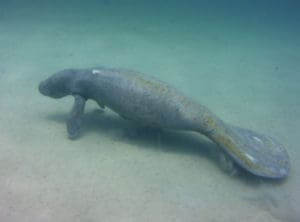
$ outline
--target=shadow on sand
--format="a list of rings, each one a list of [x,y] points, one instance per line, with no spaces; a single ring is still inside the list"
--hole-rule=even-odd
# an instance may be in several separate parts
[[[98,132],[101,134],[114,140],[120,140],[130,144],[136,145],[140,147],[159,150],[166,152],[172,152],[181,153],[189,155],[196,155],[200,158],[206,158],[215,163],[221,169],[228,174],[232,176],[233,179],[237,179],[246,184],[252,186],[260,186],[262,182],[265,183],[269,183],[274,185],[283,183],[286,180],[276,180],[261,178],[251,174],[234,164],[234,169],[227,169],[227,165],[226,167],[219,158],[224,156],[219,147],[204,136],[198,133],[192,132],[167,130],[145,127],[131,121],[126,120],[114,113],[107,111],[97,109],[86,112],[83,121],[81,137],[90,133],[91,132]],[[67,119],[67,114],[58,113],[46,115],[46,118],[50,121],[55,121],[61,123],[65,123]]]

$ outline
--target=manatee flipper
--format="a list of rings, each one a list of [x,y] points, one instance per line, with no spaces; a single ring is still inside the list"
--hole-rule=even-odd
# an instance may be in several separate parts
[[[86,100],[85,98],[79,95],[74,95],[74,103],[71,111],[69,115],[67,123],[67,127],[68,135],[70,139],[76,139],[80,134],[82,119],[84,112],[84,111]]]
[[[289,157],[286,151],[283,146],[273,138],[250,130],[230,125],[223,123],[221,127],[220,127],[209,135],[209,137],[228,153],[238,165],[254,174],[254,175],[271,178],[283,178],[287,176],[290,168],[289,161]]]

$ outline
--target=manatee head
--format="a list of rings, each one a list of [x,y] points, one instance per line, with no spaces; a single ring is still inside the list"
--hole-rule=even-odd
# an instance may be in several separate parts
[[[54,74],[45,80],[39,83],[39,92],[44,95],[47,96],[54,98],[61,98],[63,97],[71,94],[71,90],[70,87],[71,81],[74,76],[75,72],[75,70],[71,69],[65,69]]]

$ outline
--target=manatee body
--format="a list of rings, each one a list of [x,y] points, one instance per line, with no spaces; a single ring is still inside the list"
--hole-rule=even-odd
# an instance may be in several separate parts
[[[101,67],[85,69],[66,69],[56,73],[40,83],[39,90],[42,94],[54,98],[61,98],[68,95],[74,95],[74,104],[69,116],[67,123],[68,134],[71,139],[77,138],[80,133],[80,129],[86,100],[90,99],[94,100],[103,108],[106,106],[125,118],[144,125],[168,129],[195,131],[205,135],[218,145],[240,166],[255,175],[270,178],[283,178],[287,176],[290,168],[288,154],[282,145],[272,138],[249,130],[230,125],[224,122],[204,106],[193,101],[169,85],[165,83],[135,71]]]

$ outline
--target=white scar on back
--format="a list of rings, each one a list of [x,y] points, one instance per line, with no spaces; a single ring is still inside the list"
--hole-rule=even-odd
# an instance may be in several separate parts
[[[257,141],[258,142],[262,143],[262,140],[259,138],[255,136],[253,136],[253,139]]]
[[[100,74],[100,71],[96,69],[93,69],[92,72],[92,74]]]
[[[256,162],[256,159],[254,157],[247,153],[244,154],[251,160],[251,161]]]

